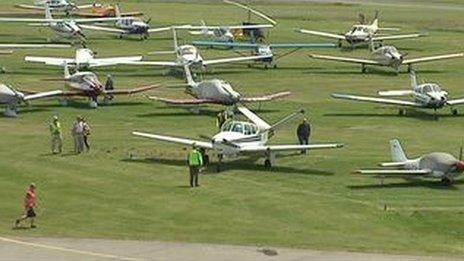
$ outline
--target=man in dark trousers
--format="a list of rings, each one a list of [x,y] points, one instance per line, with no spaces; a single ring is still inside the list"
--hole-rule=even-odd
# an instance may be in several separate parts
[[[27,192],[24,200],[25,214],[20,218],[15,221],[14,227],[17,228],[19,227],[21,222],[27,219],[31,220],[30,221],[30,225],[31,229],[36,227],[34,223],[36,216],[35,209],[37,205],[37,201],[36,186],[34,183],[31,183]]]
[[[300,145],[308,145],[310,136],[311,134],[311,127],[309,123],[307,118],[304,118],[302,123],[299,124],[297,130],[297,134],[299,141]],[[307,153],[307,150],[303,150],[302,149],[301,154],[303,154]]]
[[[188,160],[190,175],[190,187],[199,186],[198,180],[198,176],[200,171],[201,166],[203,165],[203,158],[201,153],[197,148],[195,144],[192,144],[192,149],[189,153]]]

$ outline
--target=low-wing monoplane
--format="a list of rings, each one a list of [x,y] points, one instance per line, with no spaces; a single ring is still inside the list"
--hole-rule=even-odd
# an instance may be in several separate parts
[[[384,178],[401,177],[414,178],[423,177],[425,178],[440,179],[443,184],[448,185],[452,184],[456,176],[460,175],[464,170],[464,163],[462,160],[462,146],[459,153],[459,160],[449,153],[439,152],[432,152],[413,159],[408,159],[404,150],[398,140],[395,139],[390,141],[390,145],[392,162],[379,163],[382,169],[363,169],[355,171],[355,173],[368,175],[372,175]]]
[[[275,163],[275,157],[277,153],[288,151],[315,150],[320,149],[334,149],[343,147],[342,143],[335,143],[300,145],[289,144],[287,145],[269,145],[268,140],[278,129],[296,117],[302,114],[305,111],[298,111],[286,117],[272,125],[269,124],[245,107],[240,106],[236,108],[247,118],[252,122],[231,120],[224,123],[221,128],[220,132],[212,137],[208,137],[207,141],[163,135],[147,133],[135,131],[132,135],[183,145],[196,146],[207,151],[213,151],[217,153],[219,162],[218,167],[218,171],[220,171],[222,161],[224,157],[232,157],[243,154],[260,154],[265,157],[264,166],[269,170]]]
[[[275,25],[271,24],[260,24],[238,25],[224,25],[216,26],[206,25],[203,20],[201,26],[191,26],[188,28],[191,35],[202,36],[209,40],[213,41],[222,42],[234,42],[238,39],[241,40],[245,38],[244,32],[248,30],[263,30],[266,28],[271,28]]]
[[[241,103],[264,102],[273,100],[287,96],[291,94],[290,92],[286,91],[255,97],[245,97],[233,89],[229,82],[219,79],[204,80],[197,83],[193,78],[190,69],[189,65],[184,65],[184,68],[187,84],[186,92],[194,97],[193,99],[172,99],[153,96],[149,96],[149,99],[163,102],[168,104],[179,105],[190,105],[211,104],[234,105]]]
[[[251,50],[253,55],[269,56],[260,60],[256,60],[253,62],[259,63],[263,63],[266,69],[271,68],[277,68],[277,61],[280,59],[296,52],[299,50],[309,48],[332,48],[337,46],[332,43],[276,43],[272,44],[256,43],[232,42],[203,41],[202,41],[192,41],[192,44],[196,46],[201,46],[213,48],[230,48],[234,50]],[[283,49],[289,50],[284,53],[278,54],[275,53],[276,50],[285,50]],[[244,56],[247,54],[239,53]]]
[[[138,11],[130,12],[119,12],[120,7],[118,5],[106,4],[104,5],[95,5],[92,7],[91,12],[77,12],[73,14],[75,15],[85,17],[117,17],[117,11],[121,17],[128,16],[139,16],[143,15],[143,13]]]
[[[405,34],[389,35],[379,34],[379,32],[386,31],[399,31],[399,28],[387,28],[378,26],[378,13],[377,11],[375,17],[371,24],[366,24],[365,20],[364,15],[360,14],[360,23],[352,27],[348,32],[344,34],[340,34],[317,31],[312,30],[300,29],[296,29],[296,31],[301,33],[324,37],[338,40],[338,44],[341,48],[343,41],[346,41],[351,47],[355,47],[361,45],[368,44],[371,39],[375,42],[382,42],[386,40],[396,40],[421,37],[422,35],[417,33]]]
[[[5,117],[17,117],[18,107],[21,103],[27,103],[30,101],[37,99],[45,98],[49,97],[58,96],[62,94],[62,90],[56,90],[52,91],[42,92],[27,94],[16,90],[12,87],[4,84],[0,84],[0,104],[6,105],[4,112]]]
[[[16,6],[20,8],[29,9],[39,10],[43,10],[46,8],[46,4],[48,3],[50,8],[50,10],[54,11],[65,12],[68,16],[72,11],[76,10],[93,8],[94,7],[99,6],[98,4],[92,3],[81,5],[79,5],[75,3],[68,0],[35,0],[33,5],[25,4],[17,4]]]
[[[458,110],[454,106],[460,105],[464,104],[464,98],[454,99],[449,99],[448,92],[443,90],[437,83],[426,83],[418,84],[416,76],[414,71],[411,71],[411,89],[407,90],[399,90],[379,91],[378,94],[380,97],[363,96],[347,94],[334,93],[331,97],[338,99],[352,100],[352,101],[376,103],[395,106],[399,107],[399,114],[403,116],[406,112],[406,107],[429,109],[433,109],[436,114],[436,109],[440,109],[447,106],[451,106],[451,111],[453,115],[458,115]],[[390,98],[393,97],[400,97],[402,96],[408,96],[413,98],[413,100],[405,100]]]
[[[363,73],[366,72],[366,65],[383,66],[394,68],[397,74],[398,74],[401,66],[406,65],[408,66],[408,71],[409,73],[412,69],[413,64],[435,61],[463,57],[464,53],[456,53],[439,55],[405,59],[406,54],[399,53],[398,49],[393,46],[382,46],[377,48],[371,39],[370,47],[371,46],[371,58],[362,58],[344,57],[324,55],[314,54],[309,55],[310,58],[325,60],[335,61],[340,62],[361,64],[361,70]]]
[[[76,50],[74,58],[56,57],[48,57],[26,56],[24,61],[29,62],[42,63],[48,65],[64,67],[65,65],[72,66],[78,69],[86,68],[99,67],[109,66],[116,65],[126,62],[134,61],[138,61],[142,60],[143,56],[131,56],[119,57],[97,58],[95,57],[96,53],[89,49],[85,48],[81,48]]]

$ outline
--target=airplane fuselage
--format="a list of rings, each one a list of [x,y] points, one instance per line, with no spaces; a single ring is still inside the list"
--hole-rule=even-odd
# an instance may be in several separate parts
[[[438,152],[434,152],[422,156],[418,158],[406,161],[404,167],[401,169],[410,170],[432,170],[431,174],[428,174],[427,177],[436,178],[447,178],[453,180],[457,176],[461,174],[464,170],[464,162],[457,159],[449,153]]]
[[[188,92],[194,96],[199,99],[203,99],[215,101],[219,104],[231,105],[235,104],[239,102],[241,97],[239,93],[235,91],[229,83],[225,81],[217,79],[210,80],[206,80],[201,82],[196,83],[188,89]]]
[[[195,46],[191,45],[182,45],[184,46],[179,46],[177,50],[176,51],[177,57],[177,61],[178,63],[183,65],[188,64],[201,64],[203,63],[203,59],[198,50]]]
[[[374,59],[380,63],[385,66],[389,66],[397,69],[398,67],[402,65],[403,60],[403,56],[395,47],[391,46],[383,46],[373,51],[372,54],[374,57]]]
[[[414,90],[414,94],[413,94],[415,102],[422,103],[426,108],[439,109],[447,105],[448,93],[440,88],[439,85],[431,83],[426,83],[417,86]]]
[[[213,149],[217,151],[217,152],[226,156],[234,156],[238,154],[245,148],[248,146],[258,146],[265,145],[268,139],[267,132],[260,132],[258,127],[254,124],[249,122],[233,121],[228,121],[221,126],[221,131],[212,138]]]
[[[78,72],[65,79],[66,86],[73,90],[81,92],[91,97],[95,97],[104,93],[104,87],[102,83],[98,79],[97,75],[91,72]]]
[[[4,84],[0,84],[0,103],[3,104],[17,104],[24,96],[24,94],[20,92],[15,91],[10,87]]]
[[[139,19],[129,18],[122,18],[116,22],[116,27],[118,28],[126,31],[126,34],[148,34],[148,31],[150,27],[147,23],[144,22]]]
[[[368,42],[369,38],[377,32],[377,31],[373,26],[369,25],[356,25],[358,26],[353,26],[353,28],[344,35],[347,42],[353,45],[355,44],[364,43]]]
[[[62,22],[52,22],[50,23],[50,27],[55,33],[61,37],[71,39],[81,38],[83,35],[81,30],[79,26],[73,21],[66,21]]]

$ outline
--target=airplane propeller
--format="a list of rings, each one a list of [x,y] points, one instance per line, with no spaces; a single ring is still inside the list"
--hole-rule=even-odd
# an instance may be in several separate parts
[[[147,25],[150,24],[150,23],[152,19],[151,17],[149,18],[145,21],[144,21]]]

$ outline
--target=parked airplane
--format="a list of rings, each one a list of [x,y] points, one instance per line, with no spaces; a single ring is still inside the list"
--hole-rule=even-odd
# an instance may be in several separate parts
[[[294,53],[299,50],[305,48],[327,48],[336,47],[335,44],[329,43],[288,43],[269,44],[253,43],[231,42],[204,41],[193,41],[192,44],[196,46],[204,46],[214,48],[222,47],[236,49],[243,49],[252,50],[253,55],[270,56],[270,57],[258,60],[255,60],[255,62],[263,63],[266,69],[271,68],[277,68],[277,60]],[[291,50],[277,56],[273,51],[277,49],[289,49]]]
[[[245,39],[244,31],[249,30],[258,30],[266,28],[271,28],[275,25],[271,24],[253,24],[247,25],[217,26],[212,26],[206,25],[203,20],[201,26],[191,26],[187,29],[190,29],[189,33],[192,35],[200,35],[206,37],[210,40],[221,42],[233,42],[237,39]]]
[[[90,100],[89,105],[92,108],[98,108],[98,96],[104,96],[104,101],[107,102],[111,101],[115,95],[120,95],[125,94],[127,95],[142,92],[158,87],[158,85],[150,85],[132,89],[114,89],[107,84],[103,85],[100,81],[95,73],[91,72],[80,72],[76,70],[74,74],[70,74],[68,65],[65,62],[64,71],[64,78],[65,86],[69,88],[69,91],[63,91],[62,95],[66,98],[61,101],[62,105],[67,105],[69,98],[73,96],[80,96],[89,97]]]
[[[60,11],[65,12],[68,16],[71,11],[82,9],[86,9],[95,7],[100,5],[94,3],[92,4],[78,5],[68,0],[35,0],[33,5],[21,4],[16,5],[17,7],[22,8],[29,9],[44,10],[47,2],[49,5],[51,10],[54,11]]]
[[[68,48],[72,47],[70,45],[58,44],[0,44],[0,51],[0,55],[8,55],[14,52],[10,49],[16,49],[20,48],[25,49],[47,48]],[[0,73],[5,73],[6,69],[2,67],[0,69]],[[1,50],[2,49],[7,49],[5,50]]]
[[[380,91],[378,93],[381,97],[375,97],[361,96],[346,94],[339,94],[335,93],[331,96],[337,99],[343,99],[364,102],[378,103],[400,107],[399,114],[403,116],[406,112],[405,107],[411,107],[429,109],[433,109],[436,114],[436,109],[440,109],[446,106],[451,106],[451,111],[453,115],[458,115],[458,110],[452,106],[455,106],[464,104],[464,98],[450,100],[448,96],[448,92],[444,91],[437,83],[426,83],[418,84],[416,76],[414,71],[411,71],[411,84],[412,90],[402,90]],[[413,96],[413,101],[401,100],[400,99],[384,98],[383,97],[394,97],[397,96]]]
[[[233,157],[242,154],[262,154],[266,158],[264,164],[266,169],[270,169],[275,163],[275,157],[277,153],[285,151],[292,151],[341,148],[344,144],[336,143],[320,144],[298,145],[268,145],[268,140],[275,132],[279,128],[304,112],[303,110],[299,111],[288,116],[273,125],[270,125],[245,107],[240,106],[236,108],[252,122],[230,120],[223,124],[219,133],[205,141],[162,135],[134,131],[132,135],[153,139],[185,145],[198,147],[202,149],[217,152],[219,161],[218,171],[220,171],[222,161],[224,157]],[[205,158],[210,159],[207,155]]]
[[[26,94],[22,92],[16,90],[10,86],[4,84],[0,84],[0,104],[5,104],[6,106],[4,113],[5,117],[17,117],[17,113],[18,111],[17,107],[22,103],[27,103],[32,100],[61,95],[63,91],[57,90],[52,91],[35,93],[31,94]]]
[[[174,52],[176,55],[176,60],[172,62],[166,61],[142,61],[130,62],[124,63],[130,65],[142,65],[155,66],[178,67],[184,67],[184,65],[195,65],[206,66],[214,64],[227,63],[244,61],[257,60],[271,57],[269,56],[265,56],[257,55],[259,56],[237,57],[225,58],[210,60],[204,60],[195,46],[191,45],[183,45],[179,46],[177,40],[176,27],[172,27],[174,46]]]
[[[81,49],[77,49],[75,53],[75,58],[53,57],[48,57],[26,56],[24,61],[31,62],[43,63],[48,65],[64,67],[66,65],[73,66],[78,69],[85,68],[99,67],[115,65],[125,62],[136,61],[141,61],[143,57],[141,56],[112,57],[108,58],[95,58],[96,53],[89,49],[83,48]]]
[[[69,19],[54,19],[52,16],[49,5],[48,3],[45,3],[45,19],[29,18],[0,17],[0,22],[17,22],[28,23],[33,26],[48,27],[52,29],[56,35],[60,38],[75,39],[82,40],[86,38],[82,31],[80,27],[82,23],[91,23],[107,21],[114,21],[119,18],[91,18]]]
[[[256,97],[244,97],[233,89],[230,83],[223,80],[217,79],[206,80],[199,82],[195,82],[192,76],[190,69],[188,65],[184,65],[184,69],[187,83],[186,93],[192,95],[195,99],[170,99],[153,96],[149,96],[150,99],[163,102],[168,104],[181,105],[215,104],[234,105],[241,103],[260,102],[269,101],[290,95],[291,93],[287,91]]]
[[[315,59],[329,60],[334,61],[361,64],[363,74],[366,70],[366,65],[386,66],[394,68],[397,73],[399,73],[399,67],[403,65],[407,65],[409,73],[412,69],[412,64],[448,59],[462,57],[464,56],[464,53],[458,53],[423,57],[408,59],[404,59],[406,55],[401,53],[393,46],[384,46],[376,48],[371,39],[371,53],[372,59],[366,58],[368,59],[359,58],[343,57],[323,55],[311,54],[309,56]]]
[[[167,31],[171,30],[171,27],[150,28],[149,24],[151,19],[144,21],[139,18],[129,17],[122,17],[120,12],[120,8],[118,4],[115,5],[115,17],[118,19],[115,23],[115,27],[108,27],[93,25],[81,25],[82,28],[90,30],[99,31],[116,34],[118,34],[120,39],[125,35],[140,35],[141,39],[148,39],[150,33],[154,33]]]
[[[119,10],[117,5],[105,4],[107,5],[96,5],[92,6],[92,8],[91,12],[79,12],[73,14],[76,15],[86,17],[117,17],[116,10]],[[141,12],[136,11],[134,12],[119,12],[120,16],[140,16],[144,14]]]
[[[364,17],[360,23],[362,24],[354,25],[351,30],[344,34],[337,34],[318,31],[302,29],[296,29],[297,32],[335,39],[337,39],[339,47],[341,47],[344,40],[352,47],[362,44],[367,44],[371,39],[376,42],[380,41],[381,42],[385,40],[395,40],[411,38],[417,38],[423,35],[416,33],[411,34],[393,35],[387,35],[379,34],[379,32],[384,31],[399,31],[399,28],[383,28],[378,26],[378,12],[376,12],[375,18],[371,24],[365,24]]]
[[[440,179],[443,184],[448,185],[452,184],[456,176],[460,175],[464,170],[464,163],[462,160],[462,146],[459,155],[459,160],[449,153],[437,152],[429,153],[414,159],[408,159],[399,141],[395,139],[390,141],[392,162],[381,163],[380,166],[387,168],[384,169],[357,170],[355,173],[379,176],[382,177],[423,177],[435,179]]]

